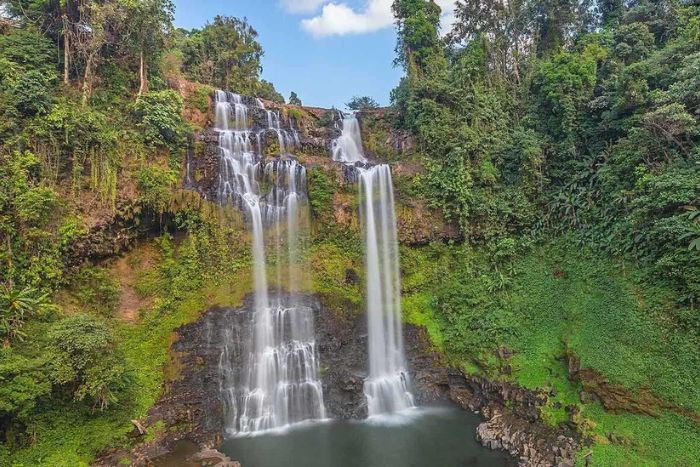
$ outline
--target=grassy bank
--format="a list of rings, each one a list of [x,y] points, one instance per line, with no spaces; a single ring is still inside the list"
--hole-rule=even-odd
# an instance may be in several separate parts
[[[435,346],[446,354],[450,361],[469,372],[483,374],[492,378],[513,380],[528,388],[546,388],[555,392],[542,412],[544,419],[554,425],[567,420],[566,405],[574,405],[582,411],[573,420],[596,442],[592,447],[594,465],[695,465],[690,453],[700,451],[700,438],[697,425],[688,418],[657,408],[658,417],[626,413],[617,415],[607,412],[596,402],[581,403],[582,384],[569,380],[564,356],[567,351],[580,359],[581,367],[595,370],[605,381],[625,387],[632,397],[645,389],[676,409],[696,412],[700,409],[698,340],[696,336],[661,319],[674,304],[671,292],[662,285],[642,282],[640,271],[632,265],[605,260],[565,239],[529,249],[524,254],[499,256],[499,252],[485,252],[458,246],[433,245],[418,249],[403,249],[402,256],[404,313],[408,322],[425,326]],[[513,357],[500,358],[496,352],[500,347]]]

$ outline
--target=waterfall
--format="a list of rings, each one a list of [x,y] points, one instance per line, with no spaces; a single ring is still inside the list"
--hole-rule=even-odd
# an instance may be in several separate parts
[[[280,114],[276,111],[266,110],[267,118],[268,130],[272,130],[276,133],[281,154],[286,154],[288,147],[295,148],[299,143],[299,138],[298,133],[290,124],[290,132],[282,128]]]
[[[370,416],[399,411],[413,406],[413,398],[409,388],[409,379],[404,356],[401,317],[399,259],[392,179],[389,166],[384,164],[360,170],[359,182],[360,198],[360,214],[364,232],[368,329],[369,374],[364,384],[364,390]]]
[[[265,163],[254,150],[251,140],[253,135],[248,106],[240,95],[217,91],[215,97],[215,128],[219,134],[220,172],[218,194],[220,203],[230,202],[243,210],[251,230],[252,242],[254,301],[251,329],[252,342],[244,346],[249,355],[243,373],[236,368],[233,356],[237,344],[229,329],[220,329],[225,343],[220,356],[219,364],[221,397],[223,401],[226,433],[230,435],[248,434],[289,425],[306,420],[325,418],[325,413],[314,332],[313,313],[311,309],[294,303],[293,293],[299,291],[301,269],[298,252],[300,237],[308,227],[308,202],[306,194],[306,173],[304,167],[287,157],[284,143],[289,140],[287,131],[281,128],[278,114],[267,110],[268,130],[274,130],[280,139],[280,149],[284,157]],[[286,280],[290,294],[286,299],[282,293],[270,294],[268,286],[266,250],[271,245],[277,254],[275,265],[279,287]],[[255,136],[259,152],[261,139],[259,131]],[[263,186],[270,186],[268,193],[260,191]],[[283,269],[282,258],[287,259],[287,268]],[[254,101],[259,109],[262,102]]]
[[[354,114],[342,114],[342,121],[341,136],[334,140],[332,144],[332,157],[334,161],[352,164],[358,162],[366,162],[362,147],[360,128],[358,120]]]
[[[359,174],[360,217],[363,231],[365,248],[366,290],[366,303],[368,326],[369,373],[364,384],[364,393],[367,400],[369,416],[391,413],[413,407],[413,397],[410,391],[409,377],[404,356],[401,316],[399,259],[393,189],[390,166],[384,164],[355,168]],[[348,164],[366,161],[362,148],[359,125],[355,116],[344,116],[342,134],[333,144],[333,159]]]

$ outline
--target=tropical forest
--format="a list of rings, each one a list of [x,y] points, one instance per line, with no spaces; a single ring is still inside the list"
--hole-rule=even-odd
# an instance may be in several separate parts
[[[700,3],[695,0],[271,0],[222,2],[173,0],[0,0],[0,467],[81,466],[229,467],[700,466]],[[384,93],[368,90],[363,80],[319,70],[336,58],[383,85]],[[366,63],[381,42],[389,45],[383,69]],[[183,27],[194,8],[203,19],[197,27]],[[308,98],[328,88],[346,94]],[[272,34],[286,22],[294,35]],[[297,68],[282,60],[299,53]],[[294,46],[304,37],[309,53]],[[317,16],[294,23],[300,13]]]

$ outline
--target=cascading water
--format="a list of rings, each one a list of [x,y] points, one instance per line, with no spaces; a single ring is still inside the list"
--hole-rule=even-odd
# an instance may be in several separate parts
[[[341,136],[334,140],[332,144],[332,157],[334,161],[342,162],[348,164],[352,164],[358,162],[366,162],[362,147],[359,122],[354,114],[342,114],[342,121]]]
[[[413,407],[413,397],[409,388],[409,379],[404,355],[401,319],[399,262],[392,177],[389,165],[383,164],[367,167],[355,166],[359,174],[360,215],[363,228],[365,246],[366,292],[366,302],[368,321],[369,374],[364,384],[364,392],[367,400],[369,416],[391,413]],[[342,135],[333,143],[333,159],[348,164],[366,161],[362,147],[359,123],[354,115],[343,116]]]
[[[235,366],[236,343],[229,329],[222,329],[225,344],[220,356],[221,395],[224,403],[226,431],[229,435],[248,434],[285,426],[306,420],[325,418],[325,413],[314,332],[313,313],[310,308],[295,304],[291,298],[298,290],[301,271],[298,252],[300,237],[308,222],[308,201],[306,195],[306,173],[304,167],[287,157],[286,150],[297,139],[281,128],[279,114],[267,110],[268,128],[255,134],[257,149],[261,152],[261,134],[270,129],[277,133],[283,158],[265,164],[255,152],[252,142],[253,131],[250,127],[248,106],[239,95],[216,91],[216,129],[219,133],[220,169],[219,202],[232,202],[244,211],[251,228],[253,257],[254,307],[251,325],[253,342],[245,348],[249,354],[245,371],[241,374]],[[286,257],[288,265],[284,272],[291,297],[285,300],[280,292],[270,297],[267,279],[266,232],[277,253],[276,263],[278,284],[283,284],[282,257]],[[271,186],[269,192],[261,193],[261,186]],[[257,108],[265,107],[258,99]]]
[[[361,220],[364,228],[367,295],[369,374],[363,386],[368,405],[368,412],[370,416],[400,411],[413,406],[413,397],[409,389],[409,379],[404,356],[401,320],[399,262],[392,178],[389,166],[384,164],[360,170],[359,180]]]

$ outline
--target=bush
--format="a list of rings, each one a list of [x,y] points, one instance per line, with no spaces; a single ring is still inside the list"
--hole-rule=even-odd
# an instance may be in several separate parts
[[[40,72],[35,70],[30,70],[21,76],[14,87],[10,90],[10,94],[14,101],[16,107],[22,116],[28,117],[37,114],[46,112],[50,107],[52,100],[52,87],[51,82],[53,77],[48,78]]]
[[[145,167],[138,171],[137,177],[140,202],[150,207],[159,212],[164,211],[170,200],[171,188],[177,180],[177,173],[168,169],[163,169],[156,167]]]
[[[372,98],[368,96],[355,96],[345,105],[351,110],[356,111],[369,110],[379,108],[379,103]]]
[[[185,143],[185,125],[182,118],[183,100],[179,94],[171,90],[160,91],[145,93],[133,104],[133,112],[138,124],[144,132],[144,142],[152,148],[161,147],[167,147],[175,151]]]
[[[13,443],[11,432],[21,432],[24,424],[29,420],[41,398],[49,395],[53,386],[48,377],[44,360],[35,358],[30,358],[17,354],[13,348],[0,348],[0,436],[4,436],[4,440],[11,448]],[[2,458],[0,455],[0,465],[11,465],[2,463]]]
[[[48,334],[48,349],[51,355],[51,376],[55,382],[69,389],[75,400],[82,401],[87,399],[93,401],[93,407],[103,410],[113,403],[117,402],[119,391],[126,388],[128,381],[128,374],[123,362],[123,356],[117,354],[114,339],[105,322],[97,318],[81,314],[77,314],[63,319],[53,325]]]
[[[49,300],[47,294],[43,294],[31,287],[25,287],[23,288],[6,286],[0,289],[0,337],[3,341],[3,345],[7,348],[12,340],[22,340],[25,336],[22,328],[27,320],[33,316],[53,310],[54,307]]]
[[[79,300],[80,308],[85,311],[94,314],[99,314],[108,317],[113,315],[119,303],[119,285],[115,279],[109,275],[109,272],[105,269],[93,267],[84,267],[71,278],[70,285],[75,292],[76,298]]]

